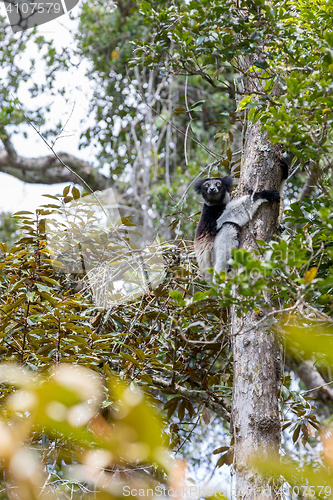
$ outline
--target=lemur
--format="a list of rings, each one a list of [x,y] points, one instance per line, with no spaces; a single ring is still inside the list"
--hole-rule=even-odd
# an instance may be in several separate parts
[[[207,269],[212,268],[218,273],[223,270],[228,271],[228,262],[231,257],[231,249],[239,247],[239,238],[240,228],[246,225],[254,215],[261,204],[265,202],[280,202],[280,193],[276,190],[265,190],[249,194],[230,201],[229,193],[233,186],[233,179],[229,176],[221,178],[197,179],[194,183],[194,190],[203,197],[204,204],[194,240],[194,248],[201,273],[206,281],[212,281],[212,277]],[[283,181],[288,177],[288,165],[281,159]]]
[[[214,267],[213,252],[214,243],[217,233],[217,221],[222,214],[230,200],[229,193],[233,186],[234,182],[231,177],[227,176],[222,178],[212,178],[204,180],[198,178],[194,183],[194,189],[196,193],[201,194],[204,202],[201,215],[194,239],[194,247],[199,267],[204,279],[209,282],[212,278],[207,269]]]

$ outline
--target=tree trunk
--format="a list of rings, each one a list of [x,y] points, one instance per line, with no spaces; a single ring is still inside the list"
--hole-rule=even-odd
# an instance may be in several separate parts
[[[233,359],[234,363],[234,378],[232,408],[232,421],[235,443],[236,497],[244,499],[254,498],[267,486],[266,481],[252,469],[248,462],[257,454],[263,459],[278,451],[280,440],[280,428],[277,393],[278,389],[278,377],[276,372],[275,354],[276,350],[274,334],[268,330],[264,322],[250,330],[262,317],[262,313],[249,312],[238,317],[236,307],[231,310]],[[240,186],[240,194],[245,194],[247,186],[257,191],[264,189],[278,189],[281,183],[280,148],[270,144],[260,130],[260,122],[248,125]],[[254,220],[242,230],[240,246],[250,251],[256,247],[255,239],[271,240],[276,229],[279,208],[277,204],[264,203],[259,209]],[[269,489],[266,489],[264,498],[274,497],[273,491],[267,496]],[[271,307],[271,297],[267,295],[267,302]]]

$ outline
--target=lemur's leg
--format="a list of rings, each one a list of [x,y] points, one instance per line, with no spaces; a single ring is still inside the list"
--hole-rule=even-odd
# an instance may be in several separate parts
[[[233,248],[239,248],[239,234],[240,228],[237,224],[231,223],[225,223],[220,230],[217,235],[214,242],[213,252],[214,270],[218,273],[222,271],[228,271],[228,262],[231,258],[231,252]]]
[[[231,201],[227,204],[224,211],[217,221],[217,228],[218,232],[225,223],[233,223],[240,227],[242,227],[248,223],[252,218],[259,207],[262,203],[267,202],[279,201],[280,197],[278,191],[274,190],[267,190],[254,193],[253,195],[246,195]]]
[[[214,267],[212,256],[213,245],[214,241],[214,237],[211,235],[204,235],[194,240],[194,246],[197,260],[201,273],[203,277],[206,281],[212,281],[212,275],[207,272],[207,269]]]

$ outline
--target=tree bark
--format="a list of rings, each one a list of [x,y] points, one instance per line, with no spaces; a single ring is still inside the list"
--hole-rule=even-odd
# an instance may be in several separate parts
[[[238,318],[235,306],[231,311],[231,328],[234,365],[234,378],[232,408],[232,419],[235,442],[236,497],[243,499],[255,498],[265,487],[266,498],[275,497],[272,491],[267,497],[268,485],[264,478],[254,471],[249,462],[257,454],[262,459],[277,453],[280,442],[280,426],[277,395],[278,387],[278,379],[275,360],[276,344],[273,333],[268,330],[264,322],[261,325],[248,330],[250,326],[257,323],[261,315],[254,312],[242,313]],[[244,195],[247,187],[257,191],[265,189],[279,189],[281,178],[280,158],[281,154],[280,147],[272,145],[260,131],[260,122],[248,125],[239,193]],[[278,204],[264,203],[257,212],[254,220],[241,231],[240,246],[250,251],[256,247],[255,239],[271,240],[275,231],[278,218],[279,208]],[[266,300],[271,308],[271,297],[267,294]]]

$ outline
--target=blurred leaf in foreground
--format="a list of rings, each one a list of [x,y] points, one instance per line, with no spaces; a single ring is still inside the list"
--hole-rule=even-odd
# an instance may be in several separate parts
[[[157,476],[166,478],[171,464],[166,448],[161,419],[138,387],[121,382],[115,377],[109,376],[108,386],[111,397],[104,406],[112,408],[102,415],[100,410],[105,391],[102,378],[95,372],[80,366],[61,364],[48,373],[36,373],[13,364],[1,364],[0,369],[1,388],[6,392],[0,414],[0,453],[2,469],[6,477],[7,491],[10,497],[25,500],[41,498],[65,498],[52,485],[52,471],[47,459],[42,460],[41,454],[46,452],[39,442],[52,441],[55,448],[57,442],[61,442],[62,458],[70,467],[62,472],[74,481],[91,484],[96,491],[107,493],[106,499],[121,496],[124,485],[129,484],[133,487],[149,488],[155,476],[140,479],[135,470],[141,465],[156,471]],[[125,466],[133,472],[125,479],[119,473]],[[118,471],[118,475],[110,474],[110,470]]]

